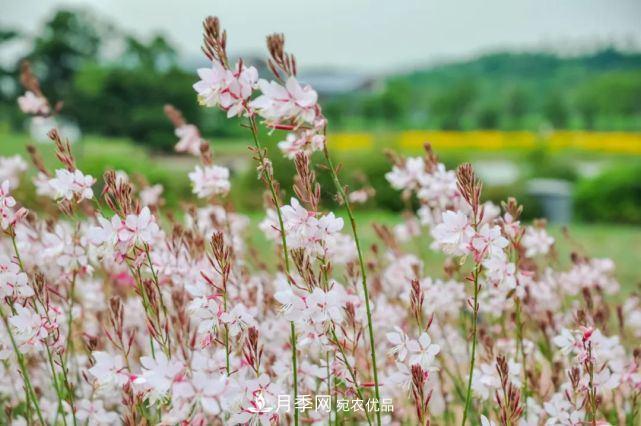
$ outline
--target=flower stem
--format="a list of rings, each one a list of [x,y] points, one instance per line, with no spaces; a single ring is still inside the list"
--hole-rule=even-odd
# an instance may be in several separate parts
[[[353,367],[349,363],[347,355],[345,352],[345,348],[340,343],[336,334],[333,324],[330,329],[332,338],[336,344],[339,350],[343,363],[347,369],[352,379],[357,396],[363,401],[365,401],[361,388],[358,384],[356,373]],[[368,410],[364,410],[367,420],[368,424],[372,425]]]
[[[276,210],[279,223],[283,254],[284,258],[285,270],[289,277],[290,271],[289,256],[287,247],[286,236],[281,210],[280,200],[276,191],[271,172],[262,168],[266,166],[266,156],[258,137],[258,132],[255,117],[250,114],[249,122],[254,144],[260,163],[259,167],[260,173],[264,176],[269,188]],[[297,368],[297,349],[296,347],[297,339],[294,321],[290,321],[290,337],[292,348],[292,364],[294,399],[295,402],[298,397]],[[297,409],[294,409],[294,422],[295,426],[299,426],[299,414]]]
[[[461,425],[464,426],[466,422],[471,401],[471,392],[472,378],[475,362],[475,358],[477,342],[477,333],[478,311],[478,300],[479,288],[478,279],[480,266],[477,266],[474,271],[474,290],[473,307],[472,330],[472,345],[468,380],[463,418]]]
[[[517,327],[516,331],[517,335],[517,353],[521,359],[523,375],[522,392],[522,398],[525,402],[527,400],[528,386],[527,381],[526,360],[523,339],[523,328],[522,313],[521,300],[516,296],[516,317]],[[525,416],[527,416],[527,403],[524,409]]]
[[[326,144],[322,150],[330,171],[335,186],[345,206],[346,211],[349,217],[353,235],[358,255],[360,269],[362,282],[362,287],[364,296],[368,326],[368,330],[372,365],[376,399],[380,403],[380,395],[377,366],[375,342],[374,337],[373,326],[367,281],[366,270],[362,251],[358,235],[356,222],[347,196],[343,188],[337,175],[331,159]],[[377,425],[381,426],[381,415],[380,410],[376,412]]]

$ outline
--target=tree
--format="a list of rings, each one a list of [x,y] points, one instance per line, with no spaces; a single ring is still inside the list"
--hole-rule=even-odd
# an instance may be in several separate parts
[[[568,108],[564,100],[560,94],[556,92],[554,92],[547,96],[544,102],[543,109],[543,113],[546,119],[556,128],[563,128],[567,126],[568,116]]]
[[[470,80],[465,80],[460,82],[450,89],[446,90],[434,99],[431,106],[432,113],[440,119],[442,128],[450,130],[457,130],[461,128],[461,118],[468,110],[475,99],[478,92],[475,82]]]
[[[82,11],[60,10],[44,26],[40,34],[34,41],[34,48],[27,56],[34,66],[39,77],[43,90],[53,101],[62,99],[68,90],[75,73],[85,62],[97,62],[101,43],[101,34],[99,30],[102,26],[91,15]]]

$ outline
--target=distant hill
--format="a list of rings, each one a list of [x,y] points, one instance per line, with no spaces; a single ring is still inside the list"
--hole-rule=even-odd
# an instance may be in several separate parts
[[[328,100],[328,114],[336,117],[345,126],[377,124],[383,126],[465,129],[470,128],[537,128],[544,126],[563,128],[586,128],[616,130],[641,130],[641,53],[626,53],[610,48],[592,54],[572,57],[562,57],[548,53],[497,53],[485,55],[472,60],[440,65],[406,74],[389,76],[385,81],[384,89],[372,93],[358,92]]]

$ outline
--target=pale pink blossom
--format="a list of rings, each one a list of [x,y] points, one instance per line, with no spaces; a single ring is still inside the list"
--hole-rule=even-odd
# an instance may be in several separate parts
[[[316,118],[318,108],[317,104],[318,94],[308,85],[301,85],[295,77],[291,76],[286,80],[285,87],[274,81],[269,82],[261,79],[258,83],[260,89],[262,93],[258,98],[251,102],[251,106],[257,110],[258,114],[271,124],[276,124],[290,120],[297,124],[313,124]]]
[[[310,155],[314,152],[323,150],[325,140],[325,136],[317,133],[313,130],[306,129],[308,130],[303,130],[297,133],[291,133],[287,134],[286,139],[278,143],[278,147],[287,158],[292,159],[297,155],[302,153]]]
[[[159,204],[161,195],[162,195],[164,189],[161,184],[157,184],[150,186],[148,186],[142,189],[139,194],[141,202],[143,206],[156,206]]]
[[[26,91],[23,96],[18,97],[18,104],[22,112],[26,114],[35,115],[47,115],[50,111],[50,107],[47,99],[42,96],[36,94],[31,91]]]
[[[193,192],[200,198],[206,198],[217,195],[225,195],[230,191],[229,168],[213,165],[209,166],[196,166],[195,170],[189,174],[189,178],[193,186]]]
[[[110,389],[116,387],[120,387],[126,384],[130,379],[129,373],[127,372],[122,356],[103,351],[95,351],[91,353],[96,363],[92,367],[88,369],[89,374],[95,379],[95,384],[100,387],[104,387]]]
[[[34,292],[28,281],[28,275],[21,271],[21,270],[17,263],[0,253],[0,298],[9,297],[19,297],[23,298],[33,296]]]
[[[163,352],[157,352],[155,357],[145,356],[140,359],[142,367],[142,373],[136,377],[133,383],[143,389],[151,404],[154,404],[167,394],[171,388],[173,383],[181,379],[184,372],[185,367],[183,363],[174,359],[170,360]]]
[[[175,146],[175,150],[178,152],[184,152],[189,153],[195,156],[199,156],[202,139],[200,132],[196,126],[191,124],[185,124],[175,129],[175,133],[179,140]]]
[[[85,199],[92,199],[94,194],[92,188],[96,181],[92,176],[83,174],[80,170],[71,171],[64,169],[57,169],[55,172],[55,177],[50,179],[49,184],[55,192],[55,197],[58,199],[63,199],[71,201],[75,199],[79,202]]]
[[[160,235],[160,229],[153,215],[148,207],[143,207],[139,214],[128,214],[124,222],[124,226],[122,226],[117,230],[118,240],[121,242],[133,244],[145,244],[149,245],[154,243],[155,239]]]
[[[531,257],[538,255],[543,255],[547,254],[554,243],[554,238],[548,235],[547,231],[543,228],[532,227],[528,226],[521,242],[526,249],[526,256]]]
[[[473,230],[466,215],[460,212],[447,211],[442,214],[442,222],[432,229],[431,233],[434,240],[435,247],[439,248],[447,254],[457,256],[461,256],[469,253],[471,238],[475,235]]]
[[[27,169],[27,163],[18,155],[10,157],[0,157],[0,183],[8,179],[9,183],[10,189],[14,189],[18,187],[20,182],[20,177]]]
[[[247,103],[258,80],[258,75],[257,70],[253,67],[246,67],[240,60],[236,65],[233,71],[225,69],[219,62],[213,62],[211,69],[207,68],[202,68],[198,69],[198,74],[201,80],[194,84],[193,87],[198,94],[199,103],[208,107],[219,107],[227,112],[227,117],[232,117],[237,115],[241,115],[247,112]]]
[[[440,351],[440,345],[432,343],[431,337],[424,331],[417,340],[410,340],[407,345],[407,347],[410,353],[409,360],[410,365],[418,364],[426,371],[436,370],[437,368],[434,362],[436,356]]]

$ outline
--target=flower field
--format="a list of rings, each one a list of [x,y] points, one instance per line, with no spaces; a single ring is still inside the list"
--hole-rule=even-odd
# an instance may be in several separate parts
[[[204,20],[203,51],[210,65],[194,72],[194,101],[242,125],[251,144],[246,154],[256,178],[251,194],[264,208],[251,218],[235,209],[230,169],[215,157],[216,147],[171,104],[163,111],[175,129],[176,151],[192,159],[180,178],[189,180],[192,194],[169,208],[162,197],[166,188],[149,174],[128,173],[110,168],[95,176],[82,168],[88,156],[56,127],[48,131],[49,147],[26,146],[31,165],[21,156],[0,156],[0,293],[0,332],[2,423],[40,425],[116,424],[347,425],[638,425],[641,420],[641,298],[634,290],[636,273],[635,234],[622,227],[616,241],[621,247],[605,253],[601,237],[594,241],[599,257],[581,245],[571,230],[549,228],[545,220],[523,221],[520,201],[511,196],[499,203],[488,202],[482,182],[469,162],[450,170],[439,158],[439,151],[450,149],[508,150],[534,148],[540,138],[530,133],[470,132],[403,132],[395,137],[384,178],[407,207],[403,213],[366,218],[356,212],[377,190],[367,185],[347,187],[332,151],[378,149],[369,134],[327,134],[327,120],[314,88],[297,80],[297,59],[287,50],[283,34],[267,36],[269,75],[260,75],[253,65],[227,56],[227,34],[216,17]],[[550,148],[641,154],[639,135],[556,132],[543,138]],[[36,119],[54,118],[63,105],[48,99],[26,61],[20,75],[26,93],[18,100],[21,112]],[[113,155],[128,158],[138,169],[163,167],[122,145]],[[285,197],[275,169],[286,160],[293,169],[292,197]],[[630,266],[622,276],[615,267],[621,252]],[[265,149],[264,133],[277,137],[277,150]],[[328,192],[338,201],[333,212],[321,195]],[[331,185],[320,186],[320,175],[329,176]],[[34,197],[21,189],[33,185]]]
[[[415,130],[388,134],[384,138],[389,148],[407,152],[422,151],[425,141],[429,141],[433,148],[440,151],[455,150],[468,150],[496,152],[513,151],[530,151],[540,146],[553,152],[560,151],[569,151],[636,155],[641,155],[641,134],[625,132],[551,131],[545,134],[540,134],[524,131],[435,131]],[[331,135],[333,143],[338,151],[348,151],[371,150],[376,148],[377,137],[370,133],[337,133]]]

